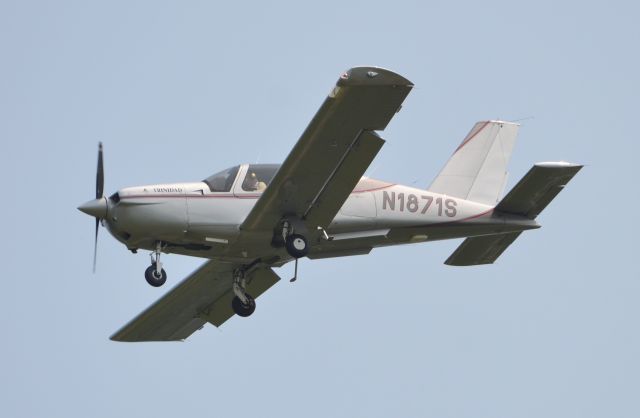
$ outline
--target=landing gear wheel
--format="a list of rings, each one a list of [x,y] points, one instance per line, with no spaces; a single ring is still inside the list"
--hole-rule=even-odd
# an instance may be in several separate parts
[[[232,308],[235,313],[239,316],[243,317],[247,317],[251,315],[255,310],[256,306],[255,301],[249,294],[245,294],[248,303],[245,306],[242,302],[236,295],[232,301]]]
[[[166,281],[167,275],[164,269],[161,269],[160,275],[156,270],[156,264],[154,263],[146,269],[145,274],[145,279],[151,286],[155,287],[159,287],[163,285]]]
[[[309,249],[307,240],[304,236],[296,234],[292,234],[287,237],[285,242],[285,246],[287,251],[292,257],[297,258],[301,258],[307,255]]]

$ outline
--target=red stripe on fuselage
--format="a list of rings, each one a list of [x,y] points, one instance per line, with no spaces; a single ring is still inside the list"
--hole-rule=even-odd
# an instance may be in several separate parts
[[[120,199],[123,200],[129,199],[148,198],[194,198],[198,199],[205,198],[225,198],[229,199],[233,198],[244,199],[256,199],[260,197],[260,194],[254,195],[235,195],[231,194],[227,195],[216,195],[212,194],[202,195],[195,195],[173,194],[147,194],[143,195],[135,195],[121,196]],[[351,194],[360,193],[371,192],[380,190],[395,186],[397,184],[391,184],[376,188],[364,190],[352,191]]]
[[[375,188],[363,190],[353,191],[352,190],[351,194],[357,193],[361,193],[377,191],[380,190],[395,186],[397,184],[389,184],[391,185],[387,185]]]
[[[244,199],[256,199],[260,197],[260,195],[239,196],[231,195],[168,195],[161,194],[163,195],[137,195],[121,196],[121,200],[131,199],[146,198],[225,198],[229,199],[233,198]]]

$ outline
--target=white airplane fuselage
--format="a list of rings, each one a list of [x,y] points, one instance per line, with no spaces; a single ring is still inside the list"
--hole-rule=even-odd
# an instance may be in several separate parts
[[[535,221],[522,217],[493,214],[493,206],[431,192],[426,190],[364,178],[358,184],[327,229],[314,240],[310,240],[310,258],[317,258],[366,253],[375,247],[525,230],[540,227]],[[250,244],[241,254],[231,254],[226,249],[241,233],[241,225],[261,195],[258,191],[246,192],[239,185],[247,170],[247,164],[241,166],[233,186],[229,192],[212,192],[205,182],[196,182],[161,184],[123,188],[108,199],[104,223],[112,235],[132,250],[143,249],[154,251],[157,242],[165,243],[164,252],[229,261],[245,260],[262,256],[252,253]],[[270,240],[274,231],[254,232],[256,243]],[[291,259],[282,248],[281,257],[284,262]]]

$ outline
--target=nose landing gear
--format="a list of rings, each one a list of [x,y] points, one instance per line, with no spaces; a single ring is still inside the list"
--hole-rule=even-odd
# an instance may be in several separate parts
[[[145,271],[145,278],[149,285],[156,287],[160,287],[165,283],[167,279],[167,275],[165,271],[162,267],[162,264],[160,260],[160,256],[162,251],[162,244],[159,240],[156,245],[156,250],[151,253],[151,264]]]

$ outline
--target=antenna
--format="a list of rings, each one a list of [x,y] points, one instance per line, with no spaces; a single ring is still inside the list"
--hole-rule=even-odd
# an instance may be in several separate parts
[[[528,116],[523,118],[513,120],[509,122],[518,122],[528,120],[534,119],[536,117],[532,116]]]

